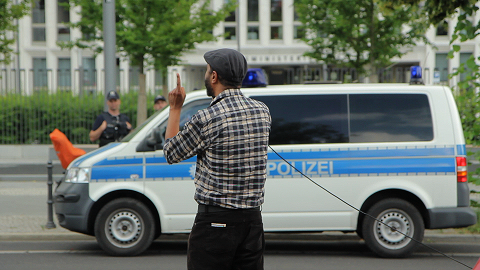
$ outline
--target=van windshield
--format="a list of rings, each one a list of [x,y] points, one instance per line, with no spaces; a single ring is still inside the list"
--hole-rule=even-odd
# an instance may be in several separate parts
[[[169,108],[169,105],[161,110],[157,111],[146,120],[139,126],[138,126],[134,129],[126,136],[120,141],[122,142],[128,142],[141,130],[151,121],[162,111]]]

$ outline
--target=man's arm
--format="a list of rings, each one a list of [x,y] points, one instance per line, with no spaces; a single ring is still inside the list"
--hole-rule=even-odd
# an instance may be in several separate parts
[[[99,139],[101,135],[106,128],[107,126],[107,122],[104,120],[98,129],[90,131],[89,136],[90,140],[93,142]]]
[[[184,87],[181,87],[180,75],[177,72],[177,87],[169,93],[168,98],[170,106],[169,118],[168,120],[167,127],[165,135],[165,139],[173,138],[179,131],[180,121],[181,109],[183,105],[186,95]]]

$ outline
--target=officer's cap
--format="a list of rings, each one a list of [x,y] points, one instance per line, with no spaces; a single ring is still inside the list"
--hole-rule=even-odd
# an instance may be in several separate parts
[[[115,91],[110,91],[107,95],[107,100],[116,99],[120,99],[119,94]]]

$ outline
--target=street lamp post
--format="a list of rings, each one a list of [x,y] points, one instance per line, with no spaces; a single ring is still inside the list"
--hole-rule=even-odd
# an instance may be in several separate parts
[[[105,73],[105,85],[104,94],[106,98],[108,91],[116,91],[116,78],[115,74],[116,66],[116,58],[115,54],[116,50],[116,40],[115,17],[115,0],[104,0],[103,7],[103,12],[104,44],[104,51]],[[104,106],[105,110],[108,110],[107,106],[106,101]]]

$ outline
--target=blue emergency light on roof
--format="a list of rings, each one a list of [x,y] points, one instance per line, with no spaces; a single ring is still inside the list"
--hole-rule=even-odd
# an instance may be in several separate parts
[[[410,70],[411,74],[410,84],[424,84],[422,77],[422,68],[419,66],[411,66]]]
[[[266,87],[268,83],[267,78],[263,69],[259,68],[252,68],[248,69],[247,73],[242,83],[242,87]]]

